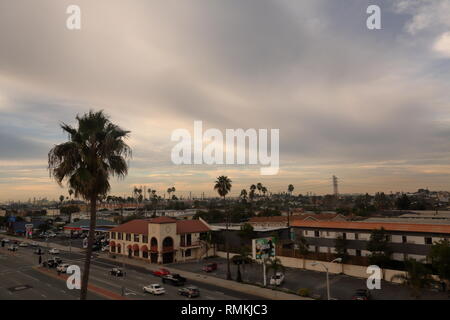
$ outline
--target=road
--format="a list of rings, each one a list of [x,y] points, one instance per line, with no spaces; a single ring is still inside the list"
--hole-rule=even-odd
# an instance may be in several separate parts
[[[301,288],[308,288],[312,294],[326,299],[326,273],[292,268],[285,268],[285,281],[282,287],[297,291]],[[362,289],[366,288],[366,279],[351,277],[346,275],[330,274],[330,294],[332,298],[340,300],[351,300],[356,289]],[[398,284],[394,284],[386,281],[382,281],[380,290],[371,290],[372,299],[377,300],[407,300],[412,298],[407,288]],[[243,280],[247,282],[258,283],[263,284],[263,273],[262,266],[257,264],[245,266],[241,271]],[[197,273],[203,273],[201,270],[203,263],[193,262],[171,264],[168,266],[181,270]],[[208,274],[214,276],[224,279],[226,278],[226,259],[220,258],[210,258],[208,262],[217,262],[219,267],[217,271]],[[427,290],[420,299],[446,300],[450,297],[444,293]],[[231,270],[232,276],[235,280],[237,273],[237,267],[231,263]],[[272,273],[269,270],[267,280],[269,283],[269,277]]]
[[[79,291],[67,289],[65,281],[58,279],[55,269],[51,269],[52,277],[38,270],[38,255],[33,254],[34,247],[21,248],[16,252],[7,251],[7,246],[0,248],[0,299],[78,299]],[[143,293],[142,286],[154,283],[162,284],[161,279],[150,274],[148,270],[139,267],[129,266],[125,267],[126,277],[116,277],[109,275],[109,270],[115,266],[123,266],[120,261],[114,262],[100,258],[94,258],[91,265],[90,278],[90,284],[108,291],[116,295],[121,295],[123,286],[125,290],[125,298],[143,300],[188,300],[188,298],[178,295],[178,288],[165,283],[166,294],[158,296]],[[187,285],[195,285],[200,289],[201,295],[198,300],[239,300],[262,299],[258,297],[188,279]],[[63,263],[76,264],[83,270],[84,262],[84,254],[74,252],[62,251],[59,255]],[[89,299],[104,299],[105,297],[91,293]],[[43,261],[51,255],[47,254],[43,257]],[[14,290],[13,287],[19,287],[20,290]]]

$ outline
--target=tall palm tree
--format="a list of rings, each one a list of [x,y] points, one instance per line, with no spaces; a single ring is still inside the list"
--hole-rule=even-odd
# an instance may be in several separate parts
[[[227,257],[227,280],[231,280],[230,264],[229,253],[229,242],[228,238],[229,234],[228,235],[229,225],[229,213],[227,209],[225,207],[226,204],[225,199],[226,195],[230,192],[232,185],[232,181],[226,176],[219,176],[216,181],[214,187],[214,188],[221,197],[223,197],[224,207],[226,215],[226,233],[225,242]]]
[[[240,197],[243,201],[247,199],[247,191],[246,189],[242,189],[240,195]]]
[[[90,202],[90,224],[83,276],[81,286],[80,299],[85,300],[87,295],[91,258],[95,232],[97,201],[110,191],[110,176],[116,176],[123,179],[128,171],[127,159],[131,156],[131,149],[123,140],[128,137],[129,132],[112,123],[103,111],[95,112],[91,111],[81,117],[77,115],[78,128],[63,123],[61,127],[69,136],[69,141],[53,146],[48,155],[48,160],[50,176],[54,178],[61,186],[63,181],[67,181],[70,188],[74,190],[76,196],[80,196]]]
[[[256,186],[259,193],[259,195],[261,195],[262,187],[263,187],[262,183],[257,183],[257,186]]]
[[[400,280],[402,284],[410,288],[412,294],[416,299],[420,297],[422,289],[428,287],[432,284],[436,282],[431,275],[431,271],[421,262],[414,259],[407,259],[405,263],[406,274],[397,274],[392,276],[391,280]]]
[[[65,198],[64,195],[60,195],[59,199],[60,203],[60,207],[61,207],[63,202]]]
[[[289,184],[288,187],[288,191],[290,195],[291,197],[292,195],[293,190],[294,192],[294,186],[291,184]]]
[[[72,196],[74,192],[73,189],[69,188],[68,192],[69,194],[70,200],[72,200]]]

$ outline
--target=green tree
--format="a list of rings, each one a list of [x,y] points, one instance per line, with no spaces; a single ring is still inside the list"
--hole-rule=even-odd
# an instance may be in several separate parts
[[[51,149],[48,156],[49,172],[61,186],[65,179],[70,188],[74,190],[76,198],[78,195],[90,202],[90,224],[83,276],[81,285],[80,300],[86,300],[91,260],[95,232],[97,201],[106,195],[110,190],[110,176],[125,177],[128,171],[128,165],[126,159],[131,156],[131,149],[123,140],[128,137],[129,132],[112,123],[103,111],[95,112],[91,111],[81,117],[77,115],[78,128],[65,124],[60,125],[69,136],[69,141],[60,144]]]
[[[299,253],[303,260],[303,269],[305,269],[306,261],[306,256],[308,255],[309,251],[309,246],[306,238],[302,235],[300,235],[295,239],[294,244],[298,249],[299,251]]]
[[[344,263],[348,257],[347,246],[348,248],[348,241],[341,235],[339,235],[335,240],[335,244],[336,256],[342,259],[343,264]]]
[[[227,280],[231,280],[230,262],[229,255],[229,232],[228,234],[229,228],[229,213],[227,209],[226,208],[226,203],[225,199],[226,195],[230,192],[232,185],[232,181],[226,176],[219,176],[215,182],[214,188],[217,192],[223,199],[224,206],[226,217],[226,234],[225,243],[227,258]]]
[[[450,281],[450,242],[447,240],[443,240],[436,242],[432,245],[429,255],[429,259],[431,260],[432,267],[437,271],[439,276],[441,280],[445,280]]]
[[[376,229],[371,232],[370,240],[367,243],[367,249],[370,253],[369,258],[369,263],[374,265],[378,265],[379,267],[383,268],[387,266],[390,260],[391,252],[389,245],[389,237],[384,228]]]
[[[391,280],[400,280],[402,284],[408,287],[411,291],[411,293],[416,299],[420,297],[423,289],[431,286],[431,284],[435,283],[431,275],[431,271],[421,262],[417,261],[414,259],[407,259],[405,263],[406,274],[397,274],[392,277]]]
[[[397,209],[400,210],[406,210],[410,209],[411,203],[410,199],[409,198],[406,194],[402,194],[402,196],[401,197],[397,199],[396,204]]]

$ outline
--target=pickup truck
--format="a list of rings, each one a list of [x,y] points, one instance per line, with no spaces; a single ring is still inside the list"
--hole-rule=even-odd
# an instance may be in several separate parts
[[[168,274],[163,276],[162,277],[162,282],[171,284],[175,286],[181,286],[185,284],[186,280],[187,279],[183,277],[178,274]]]

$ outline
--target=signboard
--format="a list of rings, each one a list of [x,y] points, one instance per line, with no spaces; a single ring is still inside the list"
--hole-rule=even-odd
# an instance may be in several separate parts
[[[253,239],[252,244],[253,254],[253,258],[256,260],[263,260],[269,258],[275,257],[275,238],[273,237],[267,237],[265,238]]]

